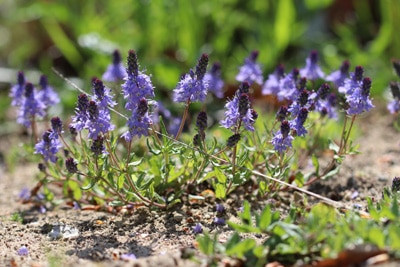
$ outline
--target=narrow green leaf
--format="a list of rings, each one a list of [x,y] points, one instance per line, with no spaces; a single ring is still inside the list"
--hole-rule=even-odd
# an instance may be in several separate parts
[[[216,183],[215,186],[215,192],[216,198],[220,199],[224,199],[226,196],[226,185],[224,184]]]

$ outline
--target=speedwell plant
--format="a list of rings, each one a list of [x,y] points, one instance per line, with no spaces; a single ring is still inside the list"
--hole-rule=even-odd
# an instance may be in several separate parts
[[[207,104],[214,98],[224,98],[224,82],[221,77],[222,66],[217,62],[209,67],[209,55],[202,54],[196,66],[181,77],[172,93],[172,101],[183,108],[182,117],[178,122],[157,98],[157,92],[149,76],[140,66],[136,52],[132,50],[128,53],[126,67],[122,62],[118,51],[114,52],[112,62],[100,79],[93,78],[91,91],[78,90],[75,112],[72,118],[51,117],[49,129],[42,131],[36,122],[46,118],[48,108],[60,102],[56,91],[48,85],[47,78],[43,75],[37,87],[26,79],[23,72],[18,73],[17,82],[11,89],[12,104],[19,110],[17,122],[30,129],[34,146],[34,153],[41,156],[40,170],[41,174],[40,181],[28,198],[34,198],[42,187],[47,200],[53,200],[51,184],[62,185],[64,197],[79,205],[89,204],[101,207],[110,207],[146,205],[164,209],[180,201],[182,194],[188,192],[195,195],[205,184],[213,189],[217,198],[223,199],[237,188],[248,182],[253,184],[254,194],[264,195],[278,192],[282,186],[295,188],[335,175],[346,155],[356,152],[350,141],[350,135],[357,116],[373,107],[369,96],[372,84],[371,79],[364,76],[364,68],[357,65],[351,73],[349,61],[344,61],[340,69],[327,75],[321,70],[317,51],[311,51],[304,67],[286,71],[282,64],[264,80],[261,64],[257,63],[258,51],[252,51],[239,69],[237,89],[233,96],[227,97],[222,118],[207,112]],[[342,128],[332,135],[333,141],[326,137],[322,127],[336,120],[343,120]],[[272,114],[257,104],[258,100],[252,95],[257,89],[270,100]],[[328,147],[335,153],[325,166],[320,166],[317,154]],[[304,155],[315,165],[312,171],[304,171]],[[200,103],[200,111],[193,115],[190,107],[193,102]],[[220,122],[209,126],[209,117]],[[190,123],[190,117],[196,118]]]

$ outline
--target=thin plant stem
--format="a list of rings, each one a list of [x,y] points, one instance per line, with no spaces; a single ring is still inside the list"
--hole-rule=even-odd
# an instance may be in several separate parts
[[[190,98],[189,98],[186,103],[180,126],[178,131],[174,139],[177,140],[180,136],[183,130],[183,128],[185,124],[189,109],[190,102]]]

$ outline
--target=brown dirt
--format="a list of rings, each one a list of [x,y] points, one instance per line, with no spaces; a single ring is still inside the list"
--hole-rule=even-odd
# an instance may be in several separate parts
[[[194,206],[185,203],[170,211],[151,210],[146,208],[138,208],[131,214],[113,214],[101,212],[75,210],[63,205],[42,215],[36,207],[21,204],[18,200],[18,195],[23,187],[32,187],[35,183],[33,177],[37,170],[34,164],[19,164],[13,172],[8,171],[7,164],[2,163],[0,169],[0,241],[0,266],[159,266],[199,266],[205,263],[205,258],[201,258],[199,263],[187,259],[188,249],[196,249],[195,236],[192,231],[195,222],[199,222],[211,233],[220,233],[220,241],[226,240],[232,232],[228,226],[217,226],[212,223],[215,213],[215,203],[209,202]],[[388,114],[383,107],[374,110],[356,121],[363,134],[354,142],[360,144],[360,155],[348,157],[339,174],[327,181],[317,182],[310,187],[311,190],[349,205],[360,205],[363,209],[366,204],[366,197],[380,198],[383,186],[389,186],[393,177],[400,174],[400,152],[399,133],[393,127]],[[64,224],[76,227],[79,231],[79,237],[69,240],[49,240],[48,234],[53,224]],[[236,213],[239,202],[232,197],[225,205],[227,209],[225,216],[227,220],[237,220]],[[4,154],[8,153],[11,141],[5,135],[0,143],[0,152]],[[131,253],[140,259],[134,262],[121,260],[121,255]],[[24,245],[30,250],[28,256],[17,256],[17,250]],[[16,212],[23,212],[23,223],[16,222],[11,219]],[[349,196],[356,190],[360,195],[354,199]],[[253,236],[257,240],[262,241],[263,236]]]

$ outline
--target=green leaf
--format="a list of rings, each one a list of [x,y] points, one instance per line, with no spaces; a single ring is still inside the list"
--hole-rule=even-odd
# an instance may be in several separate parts
[[[73,198],[76,200],[80,200],[82,196],[82,192],[80,187],[78,183],[77,182],[72,180],[68,180],[68,185],[70,189],[71,189],[73,194]]]
[[[229,249],[230,250],[226,250],[226,254],[229,256],[238,257],[236,258],[243,259],[245,254],[249,251],[253,250],[256,245],[256,241],[253,239],[245,239]]]
[[[204,233],[203,236],[198,236],[196,239],[198,243],[199,247],[199,250],[203,253],[208,256],[212,256],[214,253],[215,249],[215,245],[217,236],[215,235],[213,239],[212,239],[208,233]]]
[[[312,156],[312,163],[315,168],[315,173],[318,177],[319,173],[319,162],[318,158],[314,153]]]
[[[222,184],[226,184],[227,179],[226,175],[217,168],[214,168],[214,172],[215,176],[216,177],[218,182]]]
[[[141,164],[143,160],[143,158],[139,159],[139,160],[128,163],[128,166],[137,166]]]
[[[226,197],[226,185],[224,184],[216,183],[215,186],[215,192],[216,198],[223,199]]]

